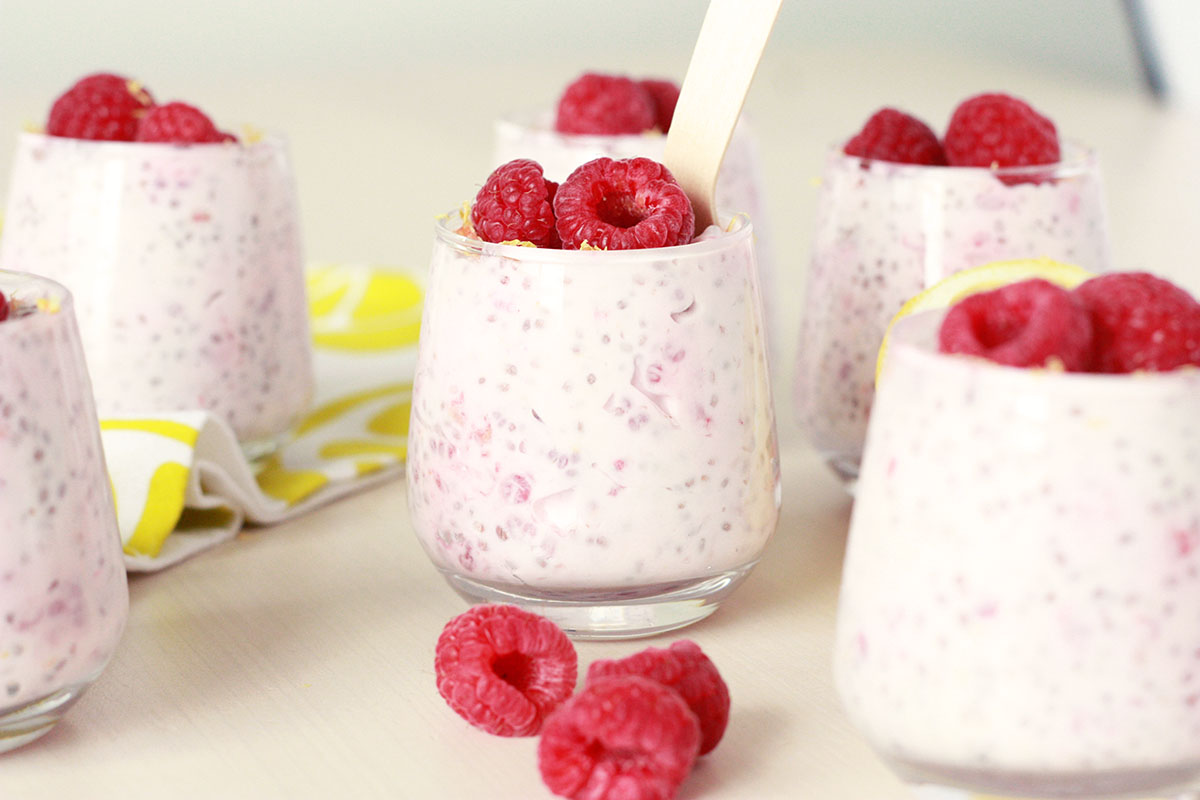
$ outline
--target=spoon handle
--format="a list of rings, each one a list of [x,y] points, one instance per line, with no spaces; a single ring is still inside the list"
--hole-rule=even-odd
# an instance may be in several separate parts
[[[665,146],[664,161],[692,202],[698,233],[716,221],[715,188],[719,169],[767,40],[780,10],[782,0],[711,0],[679,96]]]

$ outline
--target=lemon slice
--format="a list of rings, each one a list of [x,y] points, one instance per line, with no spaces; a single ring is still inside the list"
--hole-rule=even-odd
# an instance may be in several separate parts
[[[917,312],[948,307],[969,295],[1032,278],[1041,278],[1070,290],[1092,277],[1092,273],[1076,265],[1043,258],[992,262],[967,269],[950,275],[909,299],[889,322],[878,352],[875,377],[878,382],[892,330],[898,320]]]
[[[346,350],[371,351],[414,345],[418,338],[421,319],[423,291],[418,282],[405,273],[385,268],[364,268],[360,266],[331,264],[316,267],[308,273],[308,290],[313,340],[317,346]]]

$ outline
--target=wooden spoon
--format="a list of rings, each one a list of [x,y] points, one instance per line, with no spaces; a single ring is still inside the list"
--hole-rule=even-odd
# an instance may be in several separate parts
[[[715,188],[720,167],[764,48],[781,6],[782,0],[711,0],[679,96],[665,146],[664,161],[692,202],[697,234],[716,221]]]

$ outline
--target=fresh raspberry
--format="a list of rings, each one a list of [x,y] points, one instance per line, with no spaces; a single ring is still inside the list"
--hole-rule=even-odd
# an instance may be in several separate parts
[[[559,248],[560,244],[556,230],[553,202],[559,184],[545,179],[542,167],[537,162],[526,159],[516,159],[505,164],[494,170],[476,196],[471,212],[471,219],[476,235],[488,242],[527,241],[539,247]]]
[[[9,303],[4,294],[0,291],[0,321],[7,319],[9,312]]]
[[[639,82],[652,99],[655,110],[655,125],[661,132],[665,133],[669,131],[670,126],[680,93],[680,86],[673,81],[660,79],[644,79]]]
[[[629,675],[599,680],[590,684],[559,708],[547,721],[538,746],[538,765],[544,782],[554,794],[578,800],[667,800],[673,798],[695,762],[700,744],[700,723],[678,693],[647,677]]]
[[[693,641],[679,640],[664,649],[651,647],[626,658],[617,660],[600,660],[592,662],[588,669],[586,683],[614,676],[634,674],[649,678],[677,691],[699,720],[702,736],[699,754],[703,755],[713,750],[722,737],[728,723],[730,708],[730,697],[728,689],[715,665]]]
[[[604,157],[586,163],[574,171],[561,185],[554,202],[557,230],[565,249],[578,249],[585,242],[596,249],[623,250],[674,246],[690,242],[694,232],[695,220],[691,202],[665,166],[646,158],[616,160]]]
[[[1136,371],[1168,371],[1184,365],[1200,366],[1200,303],[1184,290],[1166,280],[1144,272],[1106,274],[1089,279],[1076,288],[1075,293],[1090,315],[1094,332],[1093,371],[1105,373],[1124,373]]]
[[[936,135],[927,124],[913,116],[892,108],[882,108],[871,116],[860,131],[845,144],[844,151],[847,155],[890,162],[939,166],[947,164],[946,156]]]
[[[953,112],[944,137],[943,145],[948,162],[951,166],[1008,167],[1057,163],[1060,159],[1059,139],[1054,123],[1020,99],[1004,94],[993,93],[977,95],[962,102]]]
[[[152,108],[142,119],[137,131],[136,140],[142,142],[174,143],[179,144],[216,143],[225,141],[225,134],[218,130],[209,117],[198,108],[181,102],[172,102]]]
[[[140,117],[155,104],[150,92],[136,82],[122,76],[106,73],[97,73],[82,78],[56,99],[51,108],[45,130],[51,136],[92,140],[131,141],[135,138]]]
[[[538,733],[547,715],[573,693],[577,675],[577,654],[566,634],[550,620],[514,606],[492,604],[475,606],[452,620],[444,628],[436,644],[435,665],[438,690],[451,708],[474,726],[499,736],[529,736]]]
[[[950,308],[942,322],[939,334],[939,349],[943,352],[981,356],[1001,364],[1020,367],[1043,367],[1058,363],[1068,371],[1085,371],[1090,364],[1092,342],[1092,327],[1082,302],[1072,293],[1044,279],[1034,278],[968,296]]]
[[[641,133],[654,127],[656,118],[655,101],[642,85],[628,77],[586,73],[567,86],[558,103],[555,127],[558,132],[573,134],[599,134],[604,135]]]

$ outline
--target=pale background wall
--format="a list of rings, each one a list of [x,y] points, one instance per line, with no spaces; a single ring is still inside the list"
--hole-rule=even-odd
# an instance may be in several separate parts
[[[469,198],[484,176],[491,120],[505,110],[550,105],[566,81],[585,69],[682,77],[707,4],[702,0],[560,0],[426,2],[362,0],[215,0],[189,4],[156,0],[0,0],[0,187],[6,186],[13,135],[24,122],[41,122],[54,96],[82,74],[101,69],[123,72],[145,82],[160,100],[186,99],[205,108],[226,127],[246,122],[289,133],[297,165],[310,257],[421,263],[428,251],[428,217]],[[954,84],[954,76],[940,75],[930,54],[968,55],[1036,78],[1049,72],[1092,91],[1137,91],[1141,76],[1120,0],[786,0],[747,106],[765,138],[775,137],[786,154],[787,137],[803,126],[807,136],[830,142],[852,130],[879,104],[902,103],[919,89],[946,83],[939,106],[920,110],[942,121],[959,98],[976,91],[1020,87]],[[833,67],[839,48],[877,48],[886,62],[912,65],[911,74],[891,68],[850,81]],[[786,194],[789,167],[808,175],[820,154],[805,152],[792,164],[770,163],[771,193]],[[853,89],[862,102],[833,116],[822,98]],[[372,153],[373,168],[347,167],[346,150]]]
[[[309,260],[354,260],[421,268],[428,259],[433,216],[471,198],[490,168],[491,121],[508,110],[551,106],[566,82],[586,69],[683,78],[707,0],[551,0],[423,2],[404,0],[217,0],[193,4],[168,0],[0,0],[0,197],[6,192],[14,138],[23,123],[41,123],[53,98],[79,76],[101,69],[123,72],[145,82],[160,100],[185,99],[207,109],[225,128],[247,123],[288,134],[296,166]],[[1135,166],[1141,146],[1183,146],[1179,157],[1191,159],[1190,133],[1162,125],[1160,107],[1144,91],[1140,64],[1122,0],[786,0],[746,105],[762,143],[769,220],[777,235],[782,292],[801,294],[816,196],[812,186],[826,145],[847,136],[879,105],[899,105],[940,128],[959,99],[981,91],[1002,90],[1018,94],[1055,117],[1063,134],[1096,144],[1103,158],[1127,160],[1108,187],[1111,198],[1165,179],[1140,174]],[[1178,262],[1188,242],[1165,239],[1154,253],[1127,245],[1150,221],[1135,207],[1113,217],[1113,239],[1120,266],[1157,269]],[[1200,3],[1195,0],[1142,0],[1159,9],[1170,53],[1195,60]],[[1189,230],[1194,223],[1181,219],[1172,230]]]

